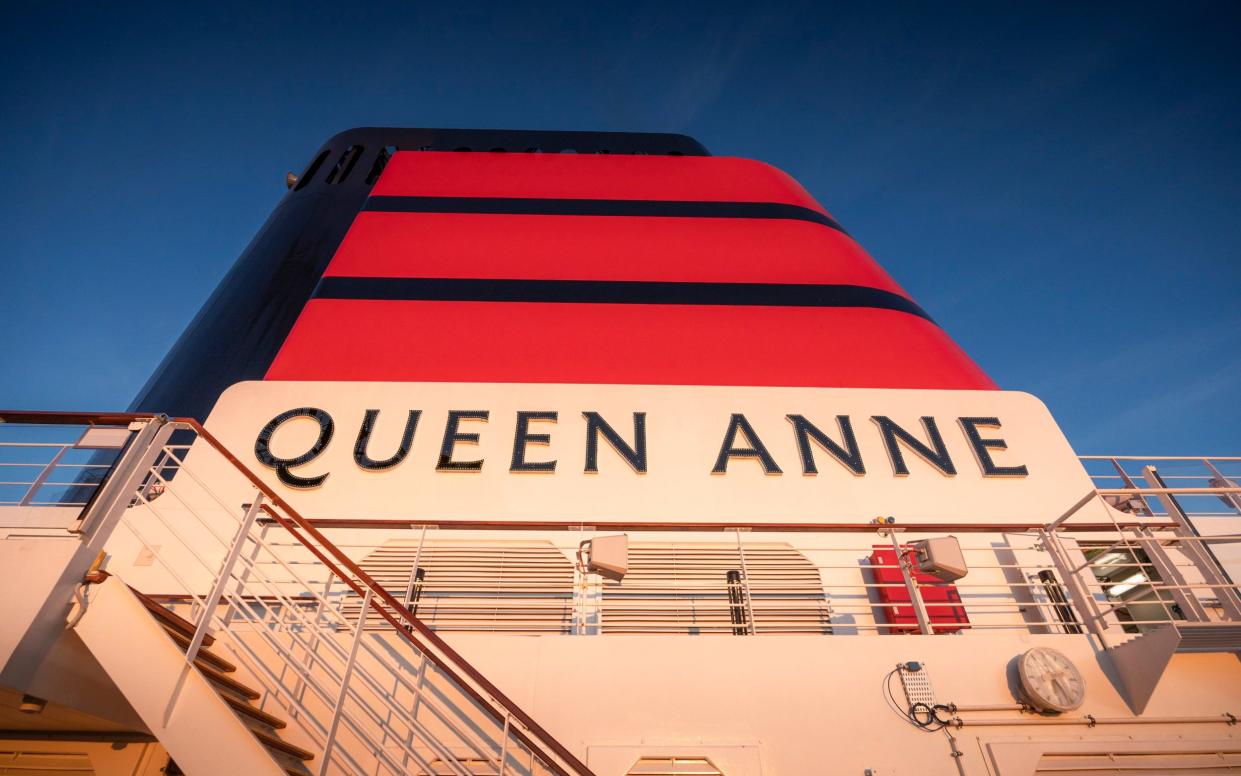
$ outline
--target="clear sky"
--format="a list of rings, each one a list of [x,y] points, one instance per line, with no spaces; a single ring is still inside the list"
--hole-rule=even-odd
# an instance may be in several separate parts
[[[947,4],[579,3],[208,4],[164,3],[146,6],[28,3],[8,7],[0,42],[0,349],[0,408],[123,409],[284,193],[284,172],[300,170],[324,138],[350,126],[377,125],[664,131],[690,133],[716,154],[761,158],[796,176],[1003,387],[1030,391],[1047,402],[1080,453],[1241,453],[1241,3],[1180,2],[1157,5],[1130,3]]]

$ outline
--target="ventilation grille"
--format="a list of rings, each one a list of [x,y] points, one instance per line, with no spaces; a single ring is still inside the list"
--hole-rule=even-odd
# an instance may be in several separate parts
[[[523,633],[569,633],[572,623],[574,569],[567,557],[549,542],[444,543],[427,541],[419,554],[417,541],[389,541],[361,561],[361,568],[398,600],[404,602],[416,558],[425,575],[418,587],[415,615],[437,631],[477,631]],[[357,619],[361,601],[353,594],[344,602],[344,612],[352,621]],[[368,628],[381,629],[391,627],[378,618],[368,619]]]
[[[1047,753],[1040,758],[1035,774],[1049,776],[1099,776],[1105,774],[1189,774],[1241,773],[1241,749],[1229,747],[1221,751],[1207,752],[1162,752],[1151,746],[1152,751],[1083,753]]]
[[[602,604],[602,630],[606,633],[659,633],[732,634],[748,630],[748,611],[753,610],[754,630],[759,633],[830,633],[830,610],[818,570],[799,552],[786,544],[745,544],[744,567],[736,544],[700,544],[653,543],[629,545],[629,570],[622,582],[604,582]],[[730,601],[729,571],[736,576],[743,568],[748,572],[749,606],[745,607],[745,597],[736,592]]]
[[[0,751],[0,774],[12,774],[16,776],[34,776],[42,774],[50,774],[92,776],[95,772],[88,755],[81,753],[59,752],[30,752],[9,749]]]

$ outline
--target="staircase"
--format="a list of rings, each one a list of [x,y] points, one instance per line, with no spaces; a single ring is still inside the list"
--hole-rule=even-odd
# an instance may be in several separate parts
[[[1171,622],[1115,645],[1109,646],[1106,650],[1125,690],[1126,698],[1135,712],[1140,714],[1145,709],[1173,655],[1200,653],[1241,653],[1241,625],[1228,622]]]
[[[1133,554],[1140,550],[1148,559],[1142,566],[1147,599],[1161,603],[1165,617],[1139,624],[1147,626],[1137,635],[1121,634],[1117,614],[1126,604],[1110,597],[1091,568],[1091,561],[1075,543],[1072,547],[1056,535],[1056,527],[1098,494],[1092,492],[1057,521],[1039,532],[1043,548],[1049,553],[1065,585],[1066,593],[1086,630],[1098,639],[1113,668],[1126,701],[1136,715],[1144,712],[1174,654],[1232,653],[1241,655],[1241,599],[1238,588],[1216,561],[1208,546],[1214,537],[1201,536],[1152,467],[1146,467],[1156,488],[1152,495],[1168,499],[1170,527],[1157,530],[1149,526],[1117,526],[1112,546]],[[1130,488],[1129,493],[1141,496],[1147,491]],[[1179,562],[1169,552],[1174,551],[1189,564]]]
[[[199,651],[192,664],[187,663],[185,649],[178,641],[194,630],[186,621],[129,588],[115,575],[89,585],[84,593],[85,608],[74,619],[73,629],[114,685],[123,694],[151,734],[162,744],[180,771],[187,774],[244,773],[248,776],[309,776],[305,765],[312,754],[288,743],[276,732],[286,723],[252,705],[262,695],[234,676],[236,666],[209,648]]]
[[[106,428],[109,445],[120,452],[83,507],[73,528],[81,547],[67,563],[61,579],[88,582],[77,587],[68,624],[182,772],[194,776],[241,773],[251,776],[334,776],[338,774],[491,776],[594,776],[581,760],[411,612],[194,421],[142,415],[97,415],[0,412],[0,423],[41,423]],[[100,548],[115,558],[149,557],[150,568],[126,567],[125,579],[86,567]],[[136,589],[176,593],[188,603],[176,612]]]
[[[305,764],[314,759],[313,753],[281,739],[278,731],[287,727],[286,721],[253,705],[262,698],[262,694],[232,676],[237,671],[237,666],[210,650],[215,638],[207,635],[198,650],[193,664],[237,717],[290,776],[311,776]],[[129,589],[183,653],[191,643],[196,630],[193,624],[137,590]]]

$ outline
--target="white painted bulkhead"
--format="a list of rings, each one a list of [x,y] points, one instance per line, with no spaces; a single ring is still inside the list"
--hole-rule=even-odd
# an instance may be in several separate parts
[[[440,634],[600,774],[622,774],[643,756],[706,756],[726,774],[996,774],[1007,776],[1040,745],[1048,752],[1095,746],[1099,752],[1203,747],[1238,753],[1241,742],[1228,715],[1241,711],[1241,662],[1227,654],[1175,655],[1141,718],[1134,717],[1096,638],[1062,633],[1045,608],[1026,606],[1038,591],[1015,584],[1049,563],[1028,526],[1055,521],[1093,486],[1043,406],[1028,395],[998,392],[853,391],[616,386],[491,386],[263,383],[238,386],[223,398],[207,426],[308,519],[370,523],[370,527],[324,529],[326,536],[362,565],[379,547],[498,547],[534,542],[554,547],[569,564],[579,541],[607,532],[608,521],[854,523],[862,532],[742,532],[745,545],[781,544],[795,550],[817,569],[831,614],[829,634],[608,633],[606,617],[591,633],[502,633],[482,622],[469,633],[446,628]],[[902,537],[920,538],[919,524],[958,523],[971,572],[960,584],[971,627],[958,633],[923,636],[885,633],[867,588],[866,558],[872,545],[892,541],[865,525],[875,515],[893,515]],[[1013,669],[1014,658],[1033,646],[1050,646],[1068,655],[1086,679],[1086,700],[1080,710],[1054,718],[1013,710],[961,711],[962,728],[929,733],[910,724],[886,695],[888,684],[899,706],[905,705],[893,667],[909,660],[924,664],[938,702],[969,706],[1011,706],[1019,701]],[[318,407],[332,414],[336,435],[314,461],[295,468],[298,475],[330,475],[319,488],[289,489],[248,455],[259,432],[275,415],[294,407]],[[854,474],[815,447],[820,474],[804,475],[788,413],[802,413],[838,440],[837,414],[851,416],[867,474]],[[638,473],[601,440],[598,473],[583,472],[583,410],[600,412],[633,444],[632,412],[646,412],[648,469]],[[957,470],[950,476],[905,446],[906,476],[899,476],[871,416],[886,415],[926,441],[922,417],[934,417]],[[124,527],[110,543],[110,568],[140,589],[175,599],[178,587]],[[381,409],[370,453],[380,459],[396,450],[408,409],[423,411],[408,458],[387,471],[364,471],[353,460],[355,437],[366,409]],[[730,459],[726,474],[711,474],[731,414],[744,413],[783,471],[767,474],[753,456]],[[559,412],[556,424],[531,425],[529,433],[550,433],[549,444],[527,445],[531,460],[559,460],[555,473],[511,472],[515,418],[519,410]],[[485,410],[490,419],[457,428],[480,437],[454,447],[456,459],[484,459],[482,472],[436,471],[449,409]],[[1029,467],[1027,476],[988,477],[958,421],[962,417],[997,417],[1001,424],[985,432],[1008,445],[991,449],[996,465]],[[722,546],[738,541],[734,531],[645,532],[630,527],[630,543]],[[289,459],[310,450],[321,428],[308,418],[296,418],[272,438],[272,453]],[[578,522],[577,530],[452,529],[453,520]],[[194,566],[149,524],[143,537],[186,573]],[[1129,518],[1095,500],[1073,517],[1085,523]],[[399,520],[438,520],[436,528],[377,526]],[[1012,531],[979,532],[979,526],[1011,523]],[[281,530],[273,525],[265,535],[278,544]]]

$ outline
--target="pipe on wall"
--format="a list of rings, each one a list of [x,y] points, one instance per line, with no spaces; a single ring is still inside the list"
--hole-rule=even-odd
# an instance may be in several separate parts
[[[1009,704],[992,704],[968,705],[948,704],[953,712],[964,711],[1032,711],[1034,710],[1028,705],[1017,703]]]
[[[1238,718],[1234,715],[1226,712],[1217,716],[1177,717],[1100,718],[1087,715],[1082,717],[1037,719],[992,719],[964,720],[955,717],[950,724],[957,729],[967,726],[1042,726],[1065,725],[1083,725],[1091,727],[1098,725],[1172,724],[1205,724],[1220,723],[1232,726],[1238,725]]]

